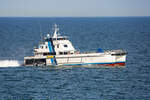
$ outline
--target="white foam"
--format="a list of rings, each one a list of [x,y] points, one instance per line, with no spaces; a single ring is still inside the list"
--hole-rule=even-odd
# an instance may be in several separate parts
[[[0,60],[0,67],[16,67],[21,65],[21,62],[20,64],[18,60]]]

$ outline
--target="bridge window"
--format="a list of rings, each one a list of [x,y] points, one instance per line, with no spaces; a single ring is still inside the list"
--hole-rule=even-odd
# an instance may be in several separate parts
[[[64,55],[67,55],[69,53],[65,52],[64,51]]]
[[[67,55],[69,53],[67,52],[59,52],[60,55]]]
[[[52,55],[56,55],[56,52],[52,52],[48,53],[43,53],[43,56]]]
[[[57,45],[57,48],[59,48],[59,45]]]
[[[60,55],[63,55],[63,52],[59,52]]]
[[[68,45],[64,45],[64,47],[68,47]]]

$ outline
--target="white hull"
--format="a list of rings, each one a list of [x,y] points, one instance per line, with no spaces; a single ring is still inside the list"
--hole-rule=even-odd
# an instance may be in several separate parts
[[[121,65],[119,64],[124,65],[126,60],[126,56],[125,54],[123,55],[113,55],[110,53],[89,53],[87,54],[76,54],[64,55],[48,56],[43,56],[39,57],[41,56],[33,57],[26,57],[24,58],[25,60],[25,65],[30,66],[34,65],[33,66],[37,64],[37,66],[44,65],[49,66],[53,65],[51,66],[60,65],[66,65],[64,66],[69,65],[67,66],[72,65],[82,65],[93,64],[97,64],[112,65],[116,64]],[[31,60],[29,59],[34,59],[32,63],[29,63],[31,64],[26,63],[26,60]],[[44,62],[43,63],[37,62],[39,59],[43,59]],[[54,63],[54,60],[56,60],[56,63]]]

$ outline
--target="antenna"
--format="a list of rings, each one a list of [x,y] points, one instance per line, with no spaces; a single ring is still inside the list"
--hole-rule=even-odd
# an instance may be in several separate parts
[[[49,24],[48,33],[50,36],[51,38],[52,36],[52,34],[50,34],[51,32],[50,26],[51,27]]]
[[[40,33],[40,42],[42,42],[42,34],[41,23],[39,21]]]

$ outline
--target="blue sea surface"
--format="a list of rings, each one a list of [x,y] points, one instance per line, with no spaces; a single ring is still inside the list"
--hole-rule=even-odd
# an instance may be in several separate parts
[[[104,17],[88,18],[84,17],[80,18],[69,18],[64,18],[0,18],[0,100],[150,100],[150,17]],[[105,50],[114,49],[123,49],[128,52],[127,57],[126,66],[122,67],[111,68],[101,67],[91,65],[87,66],[65,67],[66,66],[54,67],[26,67],[15,64],[18,62],[19,64],[23,63],[23,57],[33,55],[33,50],[34,46],[37,46],[40,40],[41,32],[43,36],[48,33],[53,34],[52,26],[56,23],[60,29],[60,34],[64,35],[69,36],[72,43],[75,46],[76,50],[80,50],[81,52],[92,51],[96,51],[99,47]]]

